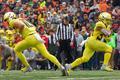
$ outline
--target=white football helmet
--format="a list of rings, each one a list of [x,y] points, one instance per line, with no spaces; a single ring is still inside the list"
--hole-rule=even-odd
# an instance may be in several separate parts
[[[4,20],[8,21],[8,23],[11,19],[15,19],[16,18],[16,14],[13,12],[8,12],[4,14]]]

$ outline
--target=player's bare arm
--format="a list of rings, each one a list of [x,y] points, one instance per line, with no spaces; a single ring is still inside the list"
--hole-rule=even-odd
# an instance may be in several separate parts
[[[109,36],[111,33],[111,31],[106,29],[107,28],[105,28],[101,26],[97,26],[96,30],[101,31],[105,36]]]
[[[23,28],[24,30],[24,24],[20,21],[18,20],[17,19],[14,23],[13,27],[18,30],[20,31],[18,32],[22,32]]]
[[[105,34],[103,35],[109,36],[111,33],[111,31],[103,28],[102,27],[101,32]]]

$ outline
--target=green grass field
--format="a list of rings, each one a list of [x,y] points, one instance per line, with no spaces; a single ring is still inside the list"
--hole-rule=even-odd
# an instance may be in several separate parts
[[[44,70],[46,71],[41,70],[40,71],[36,71],[25,73],[20,72],[22,71],[11,71],[7,72],[7,71],[2,72],[1,70],[0,75],[0,80],[120,80],[120,71],[109,72],[101,71],[79,71],[81,70],[77,71],[72,71],[70,76],[63,76],[65,77],[61,76],[61,75],[60,71],[56,71]]]

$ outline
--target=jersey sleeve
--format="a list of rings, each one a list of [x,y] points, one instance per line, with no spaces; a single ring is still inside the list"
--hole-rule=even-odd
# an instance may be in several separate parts
[[[106,26],[101,22],[97,22],[96,25],[95,30],[99,30],[100,31],[102,29],[106,29],[108,27]]]

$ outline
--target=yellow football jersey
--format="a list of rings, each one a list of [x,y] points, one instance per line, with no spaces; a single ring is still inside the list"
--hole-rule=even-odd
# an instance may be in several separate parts
[[[98,23],[97,21],[95,28],[94,27],[94,31],[92,35],[92,36],[97,39],[107,38],[109,36],[105,36],[103,32],[101,32],[101,28],[102,29],[110,30],[110,26],[109,25],[105,25],[103,22],[99,21]]]
[[[6,36],[6,42],[11,48],[13,45],[14,36]]]
[[[24,38],[25,38],[29,35],[36,33],[36,29],[35,26],[24,19],[20,18],[17,19],[14,19],[10,21],[9,25],[14,28],[14,23],[17,22],[18,22],[24,25],[24,27],[22,31],[21,32],[18,30],[15,31],[21,33],[21,34],[23,37]]]

